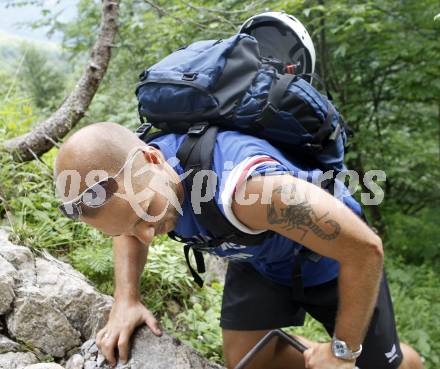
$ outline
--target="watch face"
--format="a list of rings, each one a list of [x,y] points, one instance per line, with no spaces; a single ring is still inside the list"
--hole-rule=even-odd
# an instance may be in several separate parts
[[[347,351],[345,344],[339,341],[334,341],[333,345],[334,353],[337,356],[342,356],[346,355]]]

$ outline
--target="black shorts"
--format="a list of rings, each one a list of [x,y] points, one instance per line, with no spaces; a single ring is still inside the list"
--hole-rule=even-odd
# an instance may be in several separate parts
[[[300,298],[293,296],[292,288],[275,283],[259,274],[249,263],[239,262],[229,262],[224,291],[220,324],[223,329],[236,330],[267,330],[291,326],[298,326],[303,325],[306,312],[323,324],[329,334],[333,335],[338,302],[337,279],[318,286],[304,288],[304,295]],[[382,280],[378,299],[366,337],[363,343],[363,352],[355,364],[361,369],[397,369],[403,358],[396,329],[392,303],[385,275]]]

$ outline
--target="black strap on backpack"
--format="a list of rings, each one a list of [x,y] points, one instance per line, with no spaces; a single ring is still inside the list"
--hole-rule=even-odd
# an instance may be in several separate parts
[[[293,81],[301,76],[290,74],[282,74],[274,73],[272,83],[268,95],[265,107],[264,107],[260,116],[255,123],[262,128],[268,125],[277,115],[281,109],[281,105],[282,99],[288,88]],[[306,149],[318,150],[318,151],[322,150],[326,139],[335,140],[339,135],[341,131],[341,127],[338,123],[334,129],[332,126],[332,122],[335,114],[335,110],[331,104],[328,104],[328,112],[325,120],[318,130],[313,136],[311,142],[304,145]],[[309,74],[322,83],[323,83],[316,74]],[[328,99],[332,101],[332,97],[326,87]],[[343,121],[342,123],[345,128],[345,124]]]
[[[186,242],[184,249],[186,260],[192,275],[199,286],[203,286],[203,281],[191,265],[189,258],[189,252],[192,248],[195,257],[198,273],[203,273],[205,269],[202,253],[197,249],[206,249],[208,247],[215,247],[225,242],[229,242],[244,245],[258,245],[272,233],[268,231],[258,235],[250,235],[239,230],[229,222],[220,210],[216,203],[214,198],[217,188],[209,182],[209,177],[205,176],[201,185],[201,197],[209,197],[208,201],[200,203],[200,214],[195,214],[198,222],[212,235],[212,239],[208,241],[202,240],[198,243],[191,240],[191,243]],[[211,170],[212,166],[213,156],[218,127],[212,126],[205,122],[193,125],[189,130],[187,137],[181,145],[176,155],[179,160],[181,165],[185,172],[191,171],[184,181],[187,189],[190,191],[194,190],[194,180],[197,174],[202,170]],[[173,233],[171,237],[177,237]]]
[[[268,93],[266,104],[261,113],[260,117],[256,120],[256,124],[262,127],[264,127],[270,123],[278,113],[281,107],[281,101],[289,86],[296,77],[295,75],[289,74],[280,74],[274,73],[272,83]]]
[[[192,171],[184,180],[187,188],[192,191],[196,174],[202,170],[212,170],[213,154],[218,127],[214,126],[210,126],[206,123],[198,125],[194,126],[188,131],[188,135],[177,152],[177,157],[180,161],[181,165],[185,171]],[[204,197],[208,195],[210,200],[200,203],[200,214],[196,214],[197,221],[213,235],[214,239],[220,239],[225,242],[231,242],[243,245],[253,245],[261,243],[268,235],[269,232],[258,235],[250,235],[239,230],[229,222],[220,210],[217,205],[214,198],[217,188],[212,186],[209,182],[207,177],[204,177],[201,189],[201,196]]]

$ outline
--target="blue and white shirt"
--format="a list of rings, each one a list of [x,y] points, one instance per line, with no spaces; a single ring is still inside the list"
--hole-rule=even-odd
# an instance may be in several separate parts
[[[311,181],[323,171],[306,167],[298,162],[287,159],[279,150],[263,139],[233,131],[223,131],[218,133],[214,150],[212,170],[216,173],[218,180],[218,188],[215,199],[220,209],[229,221],[237,228],[245,233],[256,234],[264,232],[251,230],[243,224],[235,217],[231,207],[233,194],[238,185],[254,174],[268,175],[289,173],[305,180]],[[276,234],[259,245],[245,246],[228,243],[209,249],[210,253],[232,260],[251,263],[256,270],[264,276],[278,283],[288,286],[292,285],[292,272],[295,258],[302,245],[283,236]],[[338,277],[339,265],[336,260],[326,257],[321,257],[319,261],[315,262],[302,258],[302,273],[303,283],[305,287],[324,283]],[[182,207],[183,215],[179,218],[174,231],[179,235],[185,238],[189,238],[201,236],[209,236],[209,232],[198,223],[191,202],[191,197],[189,189],[185,188],[185,199]],[[153,140],[149,144],[159,148],[167,160],[174,158],[186,135],[168,134]],[[335,190],[335,196],[360,217],[362,210],[360,205],[354,198],[346,193],[346,188],[340,181],[336,181]],[[178,163],[173,166],[179,176],[183,174],[183,168]]]

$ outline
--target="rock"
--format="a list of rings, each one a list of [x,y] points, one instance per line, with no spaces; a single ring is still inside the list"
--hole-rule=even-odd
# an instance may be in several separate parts
[[[67,362],[65,365],[65,368],[68,369],[83,369],[84,362],[84,358],[80,355],[78,354],[74,354]]]
[[[24,368],[22,369],[64,369],[61,365],[54,363],[37,363],[39,364],[34,364],[27,366]]]
[[[0,228],[0,256],[1,256],[14,266],[17,271],[18,277],[17,282],[18,280],[19,285],[34,285],[36,281],[34,256],[33,255],[29,248],[12,244],[8,239],[8,235],[6,231]]]
[[[57,260],[50,255],[46,253],[47,259],[39,258],[36,259],[36,264],[37,284],[44,295],[52,297],[56,302],[58,307],[65,315],[73,327],[80,332],[84,339],[88,339],[96,334],[106,323],[114,300],[111,297],[101,294],[88,283],[84,276],[75,270],[68,264]]]
[[[65,315],[57,308],[57,303],[52,297],[44,295],[38,288],[29,286],[19,289],[17,292],[18,297],[15,301],[13,310],[7,319],[7,326],[11,336],[24,342],[28,345],[37,348],[43,352],[54,357],[62,358],[66,353],[69,350],[80,345],[80,333],[72,327]]]
[[[113,298],[100,293],[88,283],[85,277],[73,269],[69,264],[59,261],[44,251],[41,257],[35,257],[27,247],[14,245],[8,241],[7,233],[0,228],[0,309],[6,313],[0,313],[0,369],[62,369],[61,364],[49,363],[39,363],[37,357],[51,356],[55,358],[68,369],[110,369],[92,338],[100,328],[105,325],[113,302]],[[167,335],[160,338],[155,337],[148,328],[144,327],[137,331],[132,340],[132,344],[130,360],[126,365],[118,364],[117,369],[221,369],[219,365],[212,364],[203,358],[192,349]],[[216,279],[221,279],[225,265],[211,268],[218,271]],[[26,348],[32,349],[33,353],[21,351]],[[85,339],[83,346],[78,354],[78,348]],[[13,339],[23,342],[23,346],[17,343]]]
[[[2,335],[0,335],[0,354],[3,354],[9,352],[15,352],[22,351],[21,348],[21,346],[17,343]]]
[[[81,351],[84,352],[97,352],[98,350],[96,343],[94,339],[91,339],[87,341],[83,343],[83,344],[81,347]]]
[[[97,367],[97,363],[94,361],[86,361],[84,365],[84,369],[96,369]]]
[[[15,285],[15,280],[17,277],[17,272],[13,265],[0,255],[0,315],[7,313],[10,309],[15,297],[14,289]]]
[[[177,340],[166,334],[159,338],[153,335],[148,328],[144,327],[137,330],[132,340],[133,344],[131,348],[130,360],[126,365],[118,364],[117,369],[221,369],[221,366],[211,363],[202,357],[189,347]],[[85,362],[84,369],[109,369],[112,367],[105,362],[101,362],[101,355],[92,354],[89,352],[95,348],[90,342],[86,342],[81,349],[81,353],[84,357],[89,356],[91,359]]]
[[[131,351],[132,358],[131,368],[136,369],[216,369],[222,368],[218,365],[211,363],[186,345],[168,335],[164,335],[158,339],[149,329],[145,327],[137,331],[133,341],[133,345]]]
[[[0,355],[0,369],[21,369],[28,365],[37,363],[38,361],[35,355],[29,352],[24,353],[20,352],[18,353],[8,353]]]

